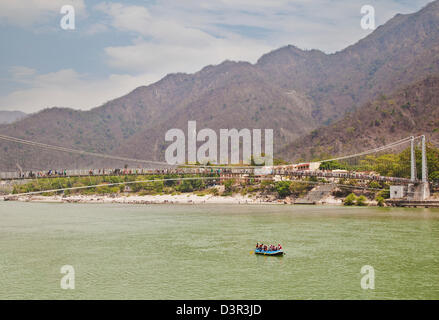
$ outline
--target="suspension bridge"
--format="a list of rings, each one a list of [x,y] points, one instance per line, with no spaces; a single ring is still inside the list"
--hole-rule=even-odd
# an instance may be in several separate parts
[[[165,162],[131,158],[80,150],[31,141],[4,135],[0,135],[0,141],[36,148],[50,152],[61,152],[75,155],[91,157],[128,163],[137,163],[137,167],[110,168],[88,169],[81,168],[69,169],[31,170],[24,168],[17,162],[17,170],[0,172],[0,180],[16,180],[69,177],[98,176],[131,175],[153,176],[162,175],[174,175],[181,176],[181,178],[171,178],[167,180],[201,179],[223,181],[227,179],[260,179],[301,180],[306,179],[313,183],[329,183],[335,185],[343,185],[340,181],[353,180],[364,182],[355,188],[376,189],[390,187],[390,198],[400,197],[407,201],[423,201],[429,198],[430,192],[428,177],[425,136],[409,137],[358,153],[336,157],[328,159],[266,167],[256,166],[235,166],[190,164],[180,165],[170,165]],[[394,170],[386,175],[369,169],[368,165],[376,156],[401,152],[409,147],[410,153],[406,163],[400,166],[399,171]],[[416,152],[420,143],[421,157],[421,174],[419,178],[416,166]],[[76,188],[61,188],[57,189],[32,191],[27,194],[34,194],[70,190]],[[379,182],[381,187],[370,187],[363,183],[372,181]],[[341,169],[334,169],[324,165],[338,163]],[[131,181],[105,185],[140,183],[145,181]],[[87,187],[97,187],[101,185],[93,185]],[[164,182],[168,179],[158,179]],[[150,182],[159,180],[146,180]],[[188,178],[188,174],[194,176]]]

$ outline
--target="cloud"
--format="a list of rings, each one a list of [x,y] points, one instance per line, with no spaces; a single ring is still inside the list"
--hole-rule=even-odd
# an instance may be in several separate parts
[[[71,69],[65,69],[50,73],[42,74],[37,74],[35,70],[25,67],[14,67],[11,71],[12,78],[21,82],[25,82],[27,88],[22,88],[14,91],[5,96],[0,97],[0,110],[19,110],[27,112],[34,112],[49,107],[68,107],[85,110],[98,106],[113,98],[124,95],[142,84],[150,83],[160,78],[151,74],[145,75],[132,76],[127,74],[113,74],[104,78],[94,78],[90,75],[86,74],[81,74]]]
[[[14,66],[9,68],[9,72],[11,76],[12,79],[17,82],[27,83],[31,77],[32,78],[36,73],[36,70],[34,69],[23,66]]]
[[[109,47],[104,50],[109,58],[108,62],[110,66],[130,72],[149,72],[162,74],[164,77],[167,73],[182,72],[195,72],[207,65],[213,64],[217,64],[227,59],[238,61],[244,60],[254,62],[264,53],[270,49],[270,46],[259,45],[243,39],[235,41],[231,40],[214,39],[206,45],[201,47],[193,46],[181,46],[169,43],[162,43],[140,42],[130,46],[116,47]]]
[[[132,44],[123,46],[117,45],[109,46],[104,49],[109,66],[124,72],[135,73],[145,73],[152,72],[164,75],[171,72],[194,72],[209,64],[217,64],[227,59],[254,62],[263,54],[284,45],[293,44],[305,49],[318,48],[330,52],[335,51],[350,44],[368,33],[360,28],[360,6],[356,4],[349,4],[324,0],[298,0],[293,2],[285,0],[266,1],[260,0],[238,0],[202,1],[186,0],[183,7],[179,2],[164,0],[147,7],[114,3],[101,3],[93,8],[108,16],[107,25],[120,32],[132,33]],[[251,33],[263,33],[263,37]],[[352,18],[352,12],[356,12],[356,16]],[[344,32],[339,31],[344,24]]]
[[[15,26],[26,27],[33,26],[37,24],[42,24],[52,17],[59,15],[61,18],[60,11],[61,7],[67,4],[72,5],[75,9],[75,14],[80,14],[85,12],[85,5],[83,0],[69,0],[68,2],[65,0],[2,0],[0,3],[0,21],[3,23]]]
[[[209,1],[187,0],[183,3],[169,0],[163,0],[147,7],[114,3],[102,3],[94,7],[109,17],[108,25],[118,31],[131,33],[133,38],[131,45],[119,46],[115,45],[104,48],[109,66],[128,72],[147,72],[161,68],[164,72],[193,72],[208,64],[217,64],[224,60],[243,60],[253,62],[264,53],[288,44],[292,44],[304,49],[318,49],[330,53],[340,50],[354,43],[371,32],[360,27],[362,0],[350,1],[316,0],[275,0],[271,1],[259,0],[221,0]],[[408,6],[391,0],[384,4],[375,0],[368,1],[376,7],[377,23],[383,23],[399,11],[407,11]],[[427,0],[417,0],[419,8]]]
[[[105,3],[95,7],[111,17],[111,26],[120,31],[134,32],[137,36],[131,45],[106,47],[105,52],[108,58],[108,63],[111,67],[130,72],[150,72],[164,75],[171,72],[194,72],[209,64],[217,64],[227,59],[236,60],[256,61],[264,53],[273,48],[262,41],[250,39],[226,30],[217,37],[190,23],[172,17],[157,15],[157,8],[149,9],[137,6],[129,6],[115,3],[109,4]]]
[[[233,27],[245,26],[250,31],[254,28],[265,29],[264,43],[275,48],[289,44],[304,48],[310,48],[319,49],[329,53],[340,50],[362,38],[369,33],[361,29],[360,25],[361,15],[360,10],[363,5],[368,4],[375,6],[377,24],[383,24],[397,13],[409,13],[418,10],[431,0],[416,0],[408,1],[390,0],[386,1],[374,0],[315,0],[274,0],[270,1],[260,0],[217,0],[211,1],[185,0],[184,3],[171,0],[163,0],[150,7],[150,11],[156,17],[167,17],[181,24],[188,24],[199,29],[227,37],[225,26],[229,25]],[[247,34],[247,38],[251,38],[251,34]],[[239,34],[239,28],[236,29]]]
[[[206,44],[211,40],[212,36],[188,24],[166,16],[159,16],[150,13],[149,9],[140,6],[124,5],[117,3],[110,4],[104,3],[94,7],[108,15],[111,19],[111,26],[118,30],[134,32],[139,35],[147,38],[155,42],[161,42],[172,43],[178,45],[196,45],[200,46]]]
[[[85,29],[85,34],[89,35],[93,35],[106,32],[107,30],[108,32],[108,26],[103,23],[93,23]]]
[[[15,109],[31,112],[47,107],[58,106],[88,109],[125,94],[140,85],[146,85],[158,80],[169,72],[194,72],[209,64],[217,64],[227,59],[254,62],[264,53],[288,44],[292,44],[304,49],[316,48],[329,53],[340,50],[362,38],[370,32],[360,29],[361,5],[370,4],[375,7],[377,25],[384,23],[397,13],[409,13],[419,9],[430,0],[415,0],[404,2],[390,1],[337,0],[187,0],[183,1],[161,0],[148,2],[137,0],[131,0],[130,4],[114,2],[102,2],[86,7],[83,0],[23,0],[1,0],[0,5],[0,23],[26,28],[53,24],[49,20],[57,16],[61,19],[60,8],[66,4],[73,4],[77,15],[77,34],[87,36],[74,38],[60,37],[53,45],[65,45],[65,39],[77,40],[79,50],[72,50],[72,56],[65,56],[61,67],[40,54],[42,74],[24,62],[13,61],[12,65],[23,65],[9,67],[8,61],[1,61],[9,72],[7,93],[0,97],[0,109]],[[81,56],[81,44],[93,47]],[[86,75],[75,70],[88,70]],[[90,44],[90,39],[98,40]]]

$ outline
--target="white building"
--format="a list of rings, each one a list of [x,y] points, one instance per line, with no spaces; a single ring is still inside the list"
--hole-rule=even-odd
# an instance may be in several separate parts
[[[390,186],[390,199],[401,199],[405,197],[407,193],[406,187],[404,186]]]
[[[296,170],[300,170],[305,171],[303,170],[315,171],[319,169],[321,162],[310,162],[308,163],[300,163],[296,165],[294,169]]]

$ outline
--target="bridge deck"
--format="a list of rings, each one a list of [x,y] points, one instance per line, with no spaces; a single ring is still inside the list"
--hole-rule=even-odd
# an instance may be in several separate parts
[[[409,184],[411,179],[395,177],[390,177],[352,172],[345,173],[315,170],[317,171],[304,170],[272,169],[267,173],[263,174],[258,173],[254,168],[242,169],[238,169],[228,168],[222,169],[203,167],[201,168],[188,168],[166,169],[103,169],[81,170],[61,170],[58,172],[51,171],[45,172],[40,171],[36,172],[29,171],[23,172],[0,172],[0,180],[11,180],[35,178],[81,177],[82,176],[103,176],[126,175],[141,175],[190,174],[199,174],[201,175],[216,174],[220,177],[228,178],[236,177],[253,176],[257,177],[266,176],[272,176],[309,177],[324,178],[347,179],[352,179],[388,182],[402,184]]]

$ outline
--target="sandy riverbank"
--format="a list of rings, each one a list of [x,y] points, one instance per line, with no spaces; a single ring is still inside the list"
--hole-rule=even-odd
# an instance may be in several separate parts
[[[55,195],[51,196],[33,195],[19,196],[9,195],[0,197],[0,200],[18,201],[25,202],[65,203],[111,203],[134,204],[294,204],[294,200],[290,198],[282,199],[276,199],[272,197],[263,197],[235,194],[232,196],[219,196],[207,195],[201,196],[191,193],[174,195],[169,194],[165,195],[121,195],[114,196],[104,195],[75,195],[67,196]],[[322,200],[317,204],[330,205],[343,205],[342,199],[336,198],[329,196]]]
[[[284,204],[290,202],[286,200],[281,200],[263,199],[255,197],[243,196],[238,194],[231,196],[215,196],[211,195],[199,196],[195,194],[181,194],[177,195],[145,195],[141,196],[137,195],[121,195],[113,197],[109,196],[97,195],[48,196],[35,195],[33,196],[13,196],[8,198],[13,201],[34,202],[75,203],[113,203],[136,204]]]

